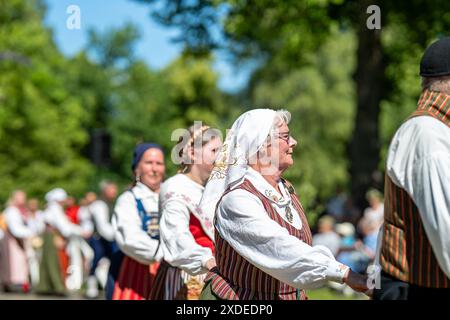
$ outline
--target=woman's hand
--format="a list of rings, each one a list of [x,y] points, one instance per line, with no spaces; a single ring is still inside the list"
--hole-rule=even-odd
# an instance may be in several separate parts
[[[61,250],[65,247],[67,243],[65,239],[62,237],[58,235],[55,235],[53,239],[54,244],[57,249]]]
[[[88,239],[92,236],[92,232],[83,230],[84,231],[82,231],[80,236],[84,239]]]
[[[362,275],[358,273],[354,272],[349,268],[345,275],[343,279],[344,284],[345,283],[354,290],[358,292],[362,292],[366,294],[369,294],[369,290],[367,281],[368,279],[367,275]]]
[[[210,270],[215,267],[216,267],[216,262],[215,258],[210,258],[206,263],[205,267],[209,270]]]

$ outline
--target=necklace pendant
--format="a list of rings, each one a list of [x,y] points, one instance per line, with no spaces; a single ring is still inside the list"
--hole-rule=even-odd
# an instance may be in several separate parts
[[[292,224],[293,222],[293,215],[291,210],[289,206],[287,206],[285,210],[286,210],[286,214],[285,215],[288,221],[288,222]]]

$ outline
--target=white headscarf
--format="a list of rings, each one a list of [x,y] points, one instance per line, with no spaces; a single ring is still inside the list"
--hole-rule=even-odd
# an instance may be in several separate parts
[[[64,201],[67,197],[68,196],[65,190],[61,188],[55,188],[50,191],[45,195],[45,199],[48,203],[53,202],[55,202]]]
[[[255,109],[244,113],[235,121],[227,135],[221,150],[218,155],[201,200],[200,205],[201,210],[209,216],[214,216],[216,206],[223,193],[228,187],[237,186],[243,179],[247,171],[249,158],[257,153],[264,144],[271,130],[276,115],[276,111],[269,109]]]

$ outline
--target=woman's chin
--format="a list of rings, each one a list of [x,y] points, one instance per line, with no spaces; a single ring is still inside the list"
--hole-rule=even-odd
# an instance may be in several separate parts
[[[148,187],[152,190],[154,190],[159,189],[161,182],[159,179],[157,180],[150,179],[152,180],[142,181],[147,187]]]
[[[285,160],[284,162],[280,164],[280,168],[283,170],[285,170],[293,165],[294,163],[293,159],[291,155],[289,155]]]

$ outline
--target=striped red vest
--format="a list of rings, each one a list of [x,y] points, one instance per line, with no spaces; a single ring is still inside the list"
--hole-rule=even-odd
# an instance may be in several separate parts
[[[212,290],[219,298],[229,300],[305,300],[306,296],[303,290],[299,290],[274,278],[253,265],[235,251],[219,234],[216,228],[215,233],[215,243],[216,249],[215,256],[217,264],[217,268],[212,269],[206,277],[205,282],[211,280],[211,286]],[[311,245],[312,241],[312,237],[307,220],[302,207],[290,184],[284,182],[291,195],[293,204],[301,219],[303,226],[301,230],[296,229],[284,220],[275,210],[268,199],[257,190],[248,180],[244,180],[244,182],[233,190],[238,189],[243,189],[257,196],[261,201],[269,217],[288,230],[289,234]],[[222,196],[232,191],[228,190]]]
[[[385,180],[385,221],[383,229],[383,235],[380,262],[383,271],[400,280],[420,286],[431,288],[450,288],[450,280],[440,268],[424,229],[420,216],[419,210],[407,192],[393,183],[387,174]],[[450,96],[442,93],[425,90],[420,97],[417,110],[409,118],[425,115],[434,117],[450,127]]]

